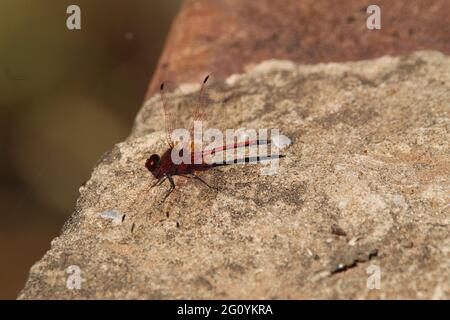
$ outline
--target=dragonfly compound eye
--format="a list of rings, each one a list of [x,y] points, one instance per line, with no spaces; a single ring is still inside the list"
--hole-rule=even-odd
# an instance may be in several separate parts
[[[146,168],[150,171],[152,171],[159,167],[160,163],[160,159],[159,155],[155,154],[154,154],[148,159],[147,159],[145,164]]]

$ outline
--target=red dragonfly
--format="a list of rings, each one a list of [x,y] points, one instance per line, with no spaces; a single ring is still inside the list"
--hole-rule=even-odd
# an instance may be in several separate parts
[[[161,185],[164,181],[169,180],[170,186],[162,201],[164,202],[176,187],[173,177],[178,176],[196,179],[210,188],[216,189],[210,185],[195,173],[216,167],[240,162],[238,159],[231,162],[224,161],[216,162],[205,161],[206,157],[224,151],[243,147],[266,144],[270,144],[271,140],[246,140],[214,148],[209,150],[194,151],[189,147],[190,159],[189,163],[183,163],[175,164],[172,158],[172,151],[176,146],[172,139],[172,134],[174,122],[172,119],[171,111],[165,91],[165,83],[163,82],[160,87],[160,92],[164,110],[165,125],[167,137],[168,149],[160,156],[157,154],[152,154],[146,161],[145,166],[157,180],[150,188]],[[205,113],[205,95],[206,87],[209,77],[209,75],[204,78],[201,86],[195,113],[190,132],[191,137],[193,138],[194,121],[199,121],[203,120]],[[274,158],[273,154],[272,156],[265,156],[247,157],[239,160],[241,162],[257,162]],[[275,155],[279,158],[283,155]]]

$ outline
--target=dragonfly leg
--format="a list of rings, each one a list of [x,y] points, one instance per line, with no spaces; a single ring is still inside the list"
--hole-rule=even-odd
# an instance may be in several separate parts
[[[161,185],[167,178],[165,175],[164,177],[155,182],[150,188],[154,188],[153,187]]]
[[[166,199],[172,192],[175,188],[175,184],[173,179],[172,176],[167,174],[166,176],[170,183],[170,187],[163,199],[162,201],[163,203]]]
[[[193,178],[200,181],[201,182],[210,188],[215,190],[219,190],[217,188],[210,185],[200,177],[196,175],[193,173],[191,173]]]

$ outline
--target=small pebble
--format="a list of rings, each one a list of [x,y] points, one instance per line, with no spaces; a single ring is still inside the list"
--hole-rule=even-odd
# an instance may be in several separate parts
[[[115,224],[119,224],[123,222],[124,218],[125,215],[115,209],[111,209],[113,210],[108,210],[103,212],[100,214],[102,218],[108,219],[112,220]]]
[[[348,245],[351,246],[355,246],[357,241],[360,239],[357,237],[353,237],[353,238],[349,240]]]
[[[335,235],[342,236],[346,236],[346,232],[339,226],[335,224],[334,223],[331,227],[331,233]]]
[[[309,256],[316,260],[320,259],[319,258],[319,257],[316,253],[311,250],[312,249],[307,248],[306,250]]]
[[[405,248],[409,249],[413,247],[414,246],[413,242],[408,240],[403,240],[405,241],[402,241],[401,245]]]

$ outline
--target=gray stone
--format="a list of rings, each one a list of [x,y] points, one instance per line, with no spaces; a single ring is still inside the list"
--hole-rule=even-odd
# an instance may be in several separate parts
[[[284,151],[278,172],[273,175],[261,175],[261,164],[227,166],[203,172],[200,176],[220,189],[214,190],[194,181],[177,188],[164,203],[160,201],[167,189],[167,184],[147,190],[153,179],[144,166],[147,156],[166,149],[160,98],[156,96],[147,101],[138,115],[131,136],[104,156],[95,167],[89,181],[82,187],[75,211],[42,259],[34,265],[20,299],[124,298],[133,299],[183,298],[192,299],[219,298],[241,299],[279,298],[403,298],[450,299],[450,185],[449,115],[450,105],[450,58],[438,52],[418,52],[407,56],[382,58],[354,63],[337,63],[300,66],[287,61],[265,61],[242,74],[231,77],[217,89],[227,98],[219,110],[211,108],[211,121],[227,127],[277,128],[293,141]],[[80,267],[81,289],[68,289],[68,266]],[[101,217],[101,213],[113,209],[126,215],[120,224]],[[381,289],[368,289],[373,266],[379,266]],[[170,95],[181,107],[194,101],[192,85],[185,96]]]

